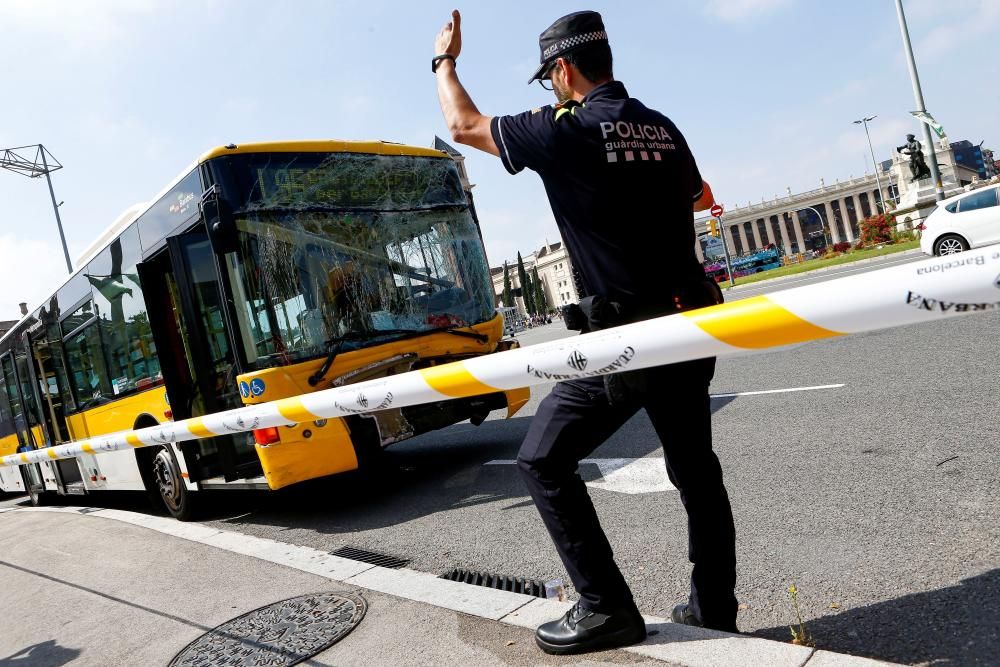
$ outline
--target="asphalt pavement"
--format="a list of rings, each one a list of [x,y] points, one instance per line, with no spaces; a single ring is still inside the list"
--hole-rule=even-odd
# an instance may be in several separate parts
[[[796,584],[803,621],[821,649],[914,664],[988,665],[1000,652],[1000,498],[996,359],[1000,357],[1000,313],[991,313],[833,339],[720,361],[713,386],[715,440],[733,503],[738,535],[739,628],[756,636],[786,641],[796,616],[787,588]],[[493,418],[478,427],[462,424],[392,446],[378,470],[303,485],[276,493],[217,493],[204,525],[329,551],[350,545],[400,557],[414,570],[439,574],[456,567],[547,580],[566,576],[514,467],[501,462],[514,459],[530,418],[548,387],[539,387],[524,410],[511,420]],[[640,413],[581,466],[604,526],[642,611],[663,616],[688,594],[686,520],[675,491],[648,483],[652,467],[634,460],[663,456],[647,418]],[[568,335],[558,323],[518,334],[523,345]],[[139,496],[93,497],[87,504],[143,509]],[[759,293],[748,288],[727,294],[729,300]]]

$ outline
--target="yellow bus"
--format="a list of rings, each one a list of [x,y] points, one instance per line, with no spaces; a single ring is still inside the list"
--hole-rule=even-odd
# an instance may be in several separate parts
[[[305,141],[230,145],[208,151],[149,204],[127,212],[86,251],[77,271],[49,298],[0,339],[0,455],[221,411],[509,349],[517,344],[504,337],[480,234],[454,159],[438,150],[381,142]],[[0,491],[27,491],[35,504],[53,495],[87,494],[105,490],[145,490],[177,518],[190,519],[200,490],[215,488],[278,489],[301,481],[357,469],[375,458],[388,444],[466,420],[478,424],[498,408],[512,415],[528,401],[527,389],[400,409],[358,404],[358,415],[187,442],[0,469]]]

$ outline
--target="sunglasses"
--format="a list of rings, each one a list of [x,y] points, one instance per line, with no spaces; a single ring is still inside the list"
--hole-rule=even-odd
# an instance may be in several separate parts
[[[555,67],[558,61],[553,61],[545,70],[541,75],[538,80],[539,85],[545,90],[550,92],[554,90],[550,77],[552,71]]]

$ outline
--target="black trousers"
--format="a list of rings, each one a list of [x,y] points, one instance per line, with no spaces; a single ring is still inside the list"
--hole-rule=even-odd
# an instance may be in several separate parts
[[[707,627],[734,632],[737,609],[735,594],[735,532],[731,509],[719,461],[712,449],[709,385],[715,370],[714,357],[649,369],[647,391],[625,405],[609,405],[602,377],[560,382],[541,403],[518,455],[518,466],[584,607],[600,612],[633,605],[631,592],[614,560],[613,553],[578,470],[578,464],[643,407],[646,411],[663,446],[669,479],[678,490],[688,516],[689,558],[693,565],[689,604]]]

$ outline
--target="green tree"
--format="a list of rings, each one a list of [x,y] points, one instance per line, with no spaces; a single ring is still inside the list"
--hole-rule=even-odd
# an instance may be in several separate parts
[[[518,277],[525,309],[528,314],[534,314],[533,296],[529,288],[529,279],[520,252],[517,253],[517,263]]]
[[[504,307],[509,307],[513,305],[513,297],[511,280],[509,266],[505,260],[504,266],[503,291],[501,297],[502,302]]]
[[[535,301],[535,282],[531,277],[531,271],[526,271],[527,275],[525,277],[528,282],[524,287],[524,293],[528,295],[528,299],[529,303],[526,303],[524,307],[528,309],[528,315],[538,315],[538,307]]]
[[[539,276],[537,266],[533,270],[534,303],[537,313],[543,315],[548,312],[548,306],[545,295],[543,286]]]

